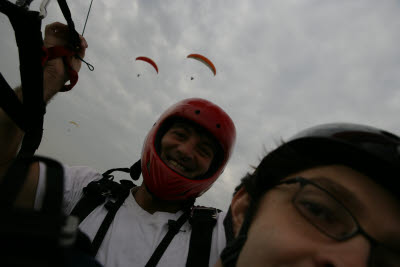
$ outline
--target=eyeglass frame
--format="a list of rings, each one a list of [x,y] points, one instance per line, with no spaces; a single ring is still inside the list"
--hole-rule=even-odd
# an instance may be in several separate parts
[[[369,234],[362,228],[360,224],[356,218],[348,208],[336,197],[330,192],[317,183],[309,179],[299,176],[285,180],[284,180],[274,184],[273,187],[280,186],[278,185],[286,184],[290,185],[291,184],[300,183],[300,187],[292,199],[292,203],[296,209],[301,215],[301,216],[322,233],[331,238],[335,240],[340,242],[348,240],[359,234],[363,236],[370,242],[371,246],[371,250],[370,255],[372,255],[373,248],[378,247],[385,248],[392,252],[392,249],[387,247],[387,246],[378,241]],[[331,234],[324,230],[315,223],[309,218],[299,209],[295,203],[296,198],[301,190],[308,184],[314,186],[320,190],[325,193],[335,201],[336,201],[338,205],[342,207],[350,217],[355,225],[355,230],[351,233],[348,234],[341,238],[339,238]]]

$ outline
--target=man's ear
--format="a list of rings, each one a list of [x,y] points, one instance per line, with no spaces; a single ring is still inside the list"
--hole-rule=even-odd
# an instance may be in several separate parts
[[[231,207],[233,232],[235,236],[236,238],[242,225],[247,211],[249,206],[250,201],[250,197],[246,190],[245,190],[243,186],[234,196],[231,203]]]

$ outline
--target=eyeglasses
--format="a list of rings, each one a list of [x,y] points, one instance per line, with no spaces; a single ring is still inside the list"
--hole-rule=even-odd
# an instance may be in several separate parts
[[[368,234],[363,229],[347,207],[342,204],[334,195],[313,181],[300,177],[290,179],[281,182],[275,185],[300,183],[300,187],[292,200],[293,204],[297,210],[304,218],[321,232],[331,238],[338,241],[345,241],[359,234],[363,235],[371,244],[371,249],[369,263],[369,267],[384,267],[400,266],[400,257],[399,252],[396,252],[380,243]]]

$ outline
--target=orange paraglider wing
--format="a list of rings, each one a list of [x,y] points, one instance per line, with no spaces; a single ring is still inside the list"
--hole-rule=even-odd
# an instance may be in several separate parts
[[[203,63],[213,72],[214,76],[216,75],[216,69],[214,65],[209,59],[202,55],[198,54],[190,54],[186,57],[188,58],[192,58],[197,60]]]
[[[158,67],[155,62],[151,59],[147,57],[141,56],[139,57],[137,57],[136,60],[141,60],[147,62],[153,66],[157,73],[158,73]]]

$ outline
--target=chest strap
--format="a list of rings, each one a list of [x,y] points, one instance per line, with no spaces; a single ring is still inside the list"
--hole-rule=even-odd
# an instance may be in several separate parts
[[[190,214],[190,212],[186,211],[181,215],[177,221],[170,220],[168,221],[169,229],[167,233],[164,237],[163,239],[158,246],[145,266],[146,267],[153,267],[157,266],[158,263],[162,256],[174,237],[179,231],[182,226],[187,220]]]
[[[216,208],[203,207],[197,206],[192,210],[192,214],[189,220],[192,227],[192,231],[190,240],[189,251],[186,266],[194,267],[198,267],[209,266],[209,262],[211,247],[213,229],[217,221],[218,211]]]
[[[168,220],[169,230],[152,255],[145,267],[155,267],[158,263],[174,236],[178,233],[180,229],[188,218],[192,228],[188,256],[186,264],[187,267],[200,267],[209,266],[210,251],[211,247],[213,229],[217,221],[218,211],[216,208],[203,207],[199,206],[195,206],[188,212],[184,212],[177,221]]]
[[[130,168],[111,169],[103,174],[103,178],[98,181],[94,181],[88,184],[84,189],[84,195],[74,208],[70,215],[78,216],[80,223],[98,206],[103,204],[109,196],[116,200],[114,201],[109,201],[104,205],[108,212],[99,229],[92,243],[92,256],[96,255],[107,232],[118,210],[130,194],[130,190],[134,185],[130,180],[121,180],[120,184],[114,181],[111,173],[114,171],[130,172],[132,177],[140,176],[140,172],[133,167],[140,166],[140,160]],[[189,219],[192,228],[190,240],[188,256],[186,266],[193,267],[198,267],[208,266],[209,262],[213,230],[216,223],[219,210],[214,208],[195,206],[186,210],[176,221],[172,220],[168,221],[169,230],[156,249],[145,266],[148,267],[155,267],[173,239],[185,222]]]

